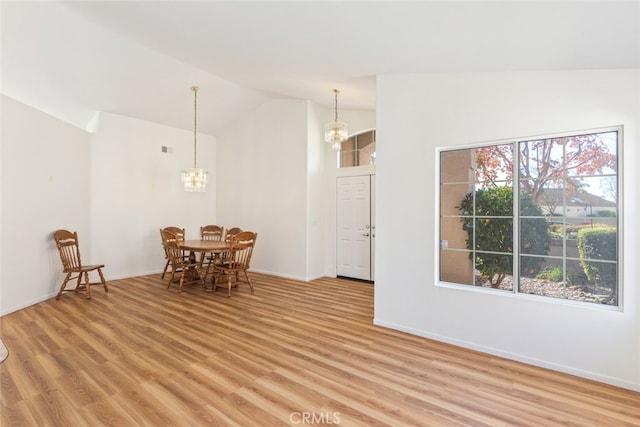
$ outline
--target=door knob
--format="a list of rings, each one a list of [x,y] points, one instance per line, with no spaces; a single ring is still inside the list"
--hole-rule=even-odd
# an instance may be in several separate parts
[[[361,236],[365,237],[368,237],[369,235],[369,233],[366,233]]]

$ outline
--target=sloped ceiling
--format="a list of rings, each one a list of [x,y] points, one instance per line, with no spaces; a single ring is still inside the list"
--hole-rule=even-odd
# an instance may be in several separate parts
[[[147,1],[131,2],[96,1],[50,2],[2,2],[2,93],[84,128],[89,128],[97,111],[106,111],[186,129],[193,127],[193,95],[189,88],[196,83],[200,88],[198,99],[199,130],[212,135],[270,98],[305,99],[333,108],[332,88],[340,88],[339,108],[375,109],[375,77],[379,74],[538,70],[640,68],[640,1],[575,1],[367,2],[291,2]]]

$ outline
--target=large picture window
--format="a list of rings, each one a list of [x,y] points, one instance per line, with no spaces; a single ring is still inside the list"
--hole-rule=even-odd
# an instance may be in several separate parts
[[[622,136],[621,127],[547,137],[533,138],[454,149],[444,149],[439,152],[440,193],[440,219],[439,282],[472,286],[508,292],[614,306],[620,306],[619,253],[619,152]]]

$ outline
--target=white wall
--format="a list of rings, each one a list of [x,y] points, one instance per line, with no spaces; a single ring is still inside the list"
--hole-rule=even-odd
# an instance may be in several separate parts
[[[640,180],[640,70],[604,71],[542,72],[383,76],[378,78],[377,247],[375,301],[375,323],[439,340],[633,389],[640,390],[640,294],[634,260],[640,250],[639,225],[634,214],[640,208],[634,184]],[[476,142],[624,124],[624,154],[619,158],[624,164],[623,214],[624,228],[624,256],[622,264],[624,283],[624,311],[589,305],[566,305],[554,300],[540,301],[506,294],[484,293],[436,286],[437,224],[436,194],[438,187],[436,168],[436,147],[450,147]],[[408,241],[402,230],[411,230],[412,240]],[[397,248],[402,248],[404,256],[396,257]]]
[[[200,239],[199,226],[216,223],[215,209],[216,197],[215,138],[201,134],[197,134],[197,165],[209,172],[209,186],[205,193],[188,193],[183,190],[180,180],[180,170],[193,166],[194,147],[193,132],[117,115],[101,113],[97,130],[91,137],[91,225],[94,242],[92,253],[94,259],[107,265],[104,273],[111,279],[148,274],[162,271],[164,264],[159,229],[166,226],[178,226],[186,229],[186,239]],[[162,146],[171,147],[172,153],[162,153]]]
[[[90,232],[90,134],[6,96],[2,96],[2,123],[1,148],[2,154],[0,207],[2,212],[0,244],[2,248],[0,291],[0,314],[5,314],[47,299],[56,294],[62,281],[61,265],[52,235],[56,229],[65,228],[78,231],[81,248],[90,251],[92,240]]]
[[[218,136],[217,189],[218,197],[216,210],[219,224],[227,228],[236,226],[257,232],[258,236],[252,262],[252,269],[259,271],[305,280],[307,276],[306,258],[307,224],[307,101],[275,100],[267,103],[249,114]]]
[[[325,276],[324,263],[325,254],[324,247],[324,231],[328,224],[324,210],[326,203],[324,192],[326,177],[324,165],[327,149],[323,136],[324,120],[323,122],[324,109],[313,103],[307,102],[307,197],[306,210],[307,222],[306,273],[305,277],[309,280]]]

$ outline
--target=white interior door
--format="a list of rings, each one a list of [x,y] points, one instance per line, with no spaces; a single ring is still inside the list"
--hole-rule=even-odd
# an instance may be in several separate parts
[[[372,280],[371,270],[371,243],[372,239],[371,218],[371,183],[370,176],[341,177],[337,179],[337,227],[338,231],[337,240],[337,275],[365,280]]]

